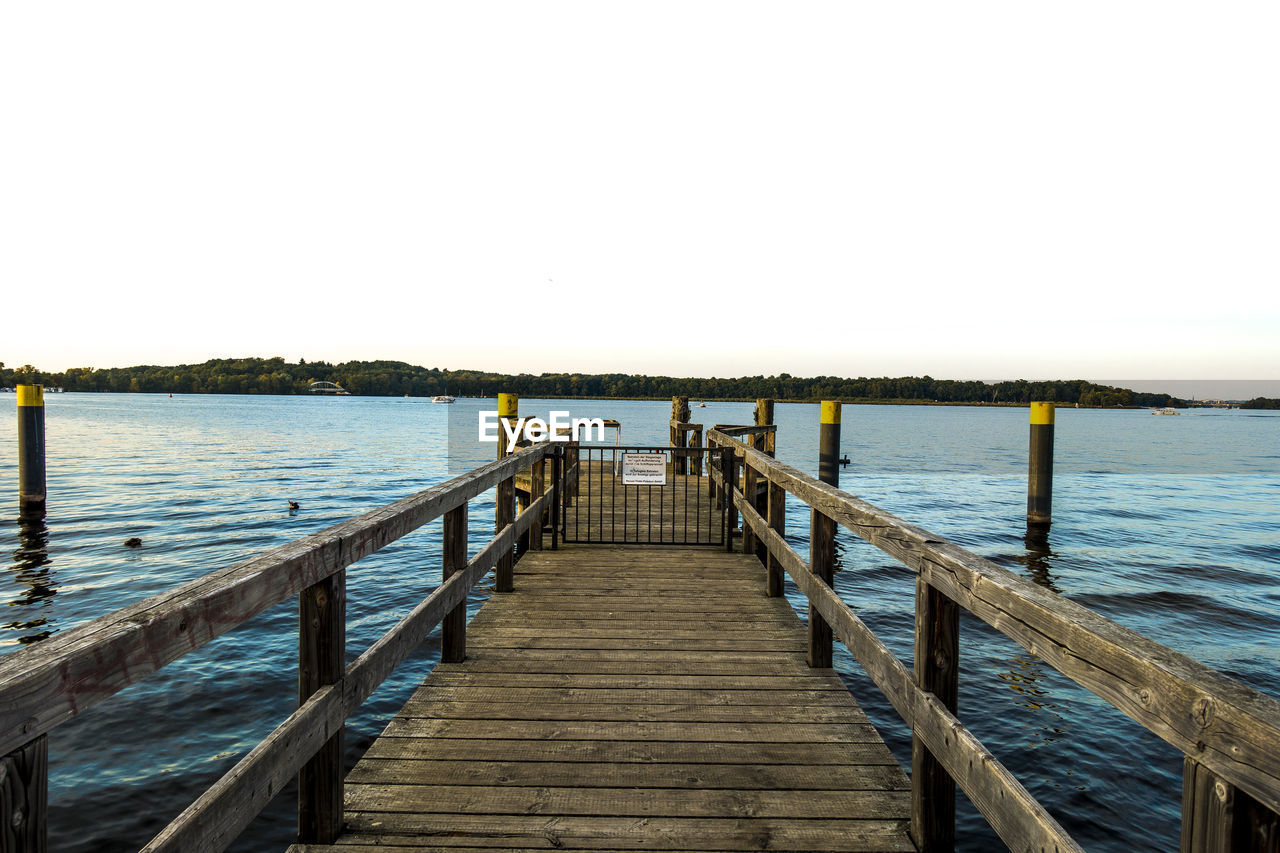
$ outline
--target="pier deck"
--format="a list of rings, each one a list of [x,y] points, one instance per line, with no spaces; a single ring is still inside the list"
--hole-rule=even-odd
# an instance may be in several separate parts
[[[492,596],[468,627],[466,662],[438,665],[347,777],[344,833],[334,845],[294,845],[293,853],[384,851],[398,848],[732,850],[769,849],[908,851],[909,781],[834,670],[807,667],[805,628],[785,599],[766,597],[758,560],[708,548],[573,546],[528,554],[516,565],[515,592]]]

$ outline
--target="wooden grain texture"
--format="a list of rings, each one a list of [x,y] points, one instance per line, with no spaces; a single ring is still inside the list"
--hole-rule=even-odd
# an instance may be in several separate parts
[[[918,688],[934,695],[952,715],[957,715],[959,647],[958,618],[959,608],[942,594],[917,577],[915,608],[914,674]],[[922,853],[949,853],[955,846],[955,783],[921,737],[915,736],[912,747],[912,837]]]
[[[469,626],[470,656],[462,663],[439,665],[408,701],[348,776],[347,831],[333,851],[352,845],[523,848],[743,850],[772,846],[818,850],[908,850],[909,782],[835,672],[806,666],[804,628],[785,601],[764,595],[756,559],[707,548],[634,549],[573,545],[558,551],[530,551],[516,566],[516,594],[490,598]],[[694,605],[710,585],[721,619],[700,619]],[[687,608],[675,619],[662,605],[673,587]],[[557,591],[572,591],[572,612],[556,612]],[[618,596],[626,584],[634,596]]]
[[[298,598],[300,615],[298,699],[300,707],[323,687],[337,683],[342,677],[345,664],[346,572],[341,570],[303,591]],[[338,726],[321,748],[303,765],[298,774],[298,839],[305,842],[328,843],[335,840],[341,828],[343,803],[344,727]]]
[[[1081,849],[1033,797],[936,696],[921,689],[904,666],[834,591],[810,572],[807,565],[747,502],[739,498],[745,524],[751,525],[780,560],[793,581],[844,644],[918,738],[975,805],[1011,850],[1059,853]]]
[[[1280,811],[1280,702],[1038,585],[944,539],[857,498],[713,431],[712,438],[750,460],[769,478],[855,534],[901,561],[940,592],[1184,753],[1192,757],[1273,811]]]
[[[552,450],[543,443],[432,488],[239,563],[4,656],[0,660],[0,754],[7,753],[190,652],[257,615],[431,521]]]
[[[0,850],[4,853],[43,853],[47,847],[48,790],[48,736],[42,735],[0,759]]]

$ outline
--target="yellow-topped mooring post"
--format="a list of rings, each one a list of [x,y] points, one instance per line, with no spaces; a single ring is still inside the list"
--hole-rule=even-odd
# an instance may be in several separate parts
[[[840,401],[822,401],[820,412],[819,461],[819,480],[830,485],[839,485],[839,456],[841,405]],[[813,508],[811,515],[810,561],[812,573],[825,584],[831,585],[834,573],[835,551],[835,521]],[[811,667],[828,668],[832,666],[832,630],[811,602],[809,609],[809,663]]]
[[[19,457],[19,518],[39,518],[44,516],[46,511],[46,455],[43,386],[39,385],[22,384],[17,386],[18,437]]]
[[[1053,402],[1031,402],[1030,407],[1030,432],[1027,524],[1029,528],[1048,528],[1051,522],[1052,475],[1055,408]]]
[[[495,532],[501,531],[505,526],[514,522],[516,518],[514,476],[499,482],[496,489]],[[499,557],[495,569],[495,592],[513,592],[514,562],[514,553],[509,551]],[[498,411],[500,420],[514,428],[518,420],[518,394],[498,394]],[[499,459],[516,449],[508,446],[506,430],[500,426],[497,455]]]

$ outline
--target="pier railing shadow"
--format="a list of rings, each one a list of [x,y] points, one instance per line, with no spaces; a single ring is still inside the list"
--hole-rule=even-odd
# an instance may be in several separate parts
[[[1070,851],[1082,849],[956,716],[959,648],[958,613],[962,607],[1184,753],[1182,853],[1280,851],[1280,702],[939,537],[779,461],[752,446],[773,427],[734,427],[709,430],[708,444],[732,449],[737,461],[711,473],[716,488],[742,516],[743,551],[763,555],[768,595],[781,595],[784,570],[810,602],[810,665],[829,665],[831,634],[841,640],[912,731],[912,837],[922,852],[953,849],[955,786],[960,787],[1012,851]],[[908,669],[783,538],[783,515],[786,493],[805,501],[814,515],[813,536],[833,537],[836,523],[899,560],[916,575],[914,671]],[[810,554],[829,553],[830,541],[811,541]]]
[[[149,851],[223,851],[291,779],[299,780],[299,841],[331,844],[341,829],[343,817],[343,723],[438,625],[442,625],[442,659],[460,659],[465,652],[466,594],[492,570],[498,592],[512,588],[512,554],[517,540],[549,513],[555,549],[564,454],[558,442],[527,447],[447,482],[198,579],[0,658],[0,822],[3,850],[44,851],[47,837],[48,731],[293,596],[299,597],[299,708],[142,849]],[[345,664],[345,568],[441,516],[444,520],[443,583],[352,663]],[[506,524],[468,561],[466,510],[470,500],[494,488],[512,500],[514,477],[531,468],[538,496]]]

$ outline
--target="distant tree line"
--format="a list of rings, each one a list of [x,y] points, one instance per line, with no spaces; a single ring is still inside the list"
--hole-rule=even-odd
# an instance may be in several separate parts
[[[1280,399],[1272,398],[1257,397],[1240,405],[1240,409],[1258,409],[1275,410],[1280,409]]]
[[[43,372],[28,364],[12,370],[0,363],[0,387],[32,382],[76,391],[163,393],[306,394],[311,381],[335,382],[354,395],[385,396],[429,396],[442,395],[491,397],[502,391],[529,397],[660,398],[683,394],[695,399],[737,400],[767,397],[782,400],[835,399],[858,402],[911,402],[1025,404],[1035,400],[1094,407],[1149,407],[1182,406],[1186,403],[1167,394],[1144,393],[1082,381],[1007,381],[992,383],[914,377],[846,378],[833,376],[795,377],[787,374],[716,378],[649,376],[624,374],[526,373],[515,375],[467,370],[427,368],[394,361],[355,361],[336,364],[320,361],[291,363],[279,358],[212,359],[201,364],[169,366],[144,365],[124,368],[75,368],[59,373]]]

